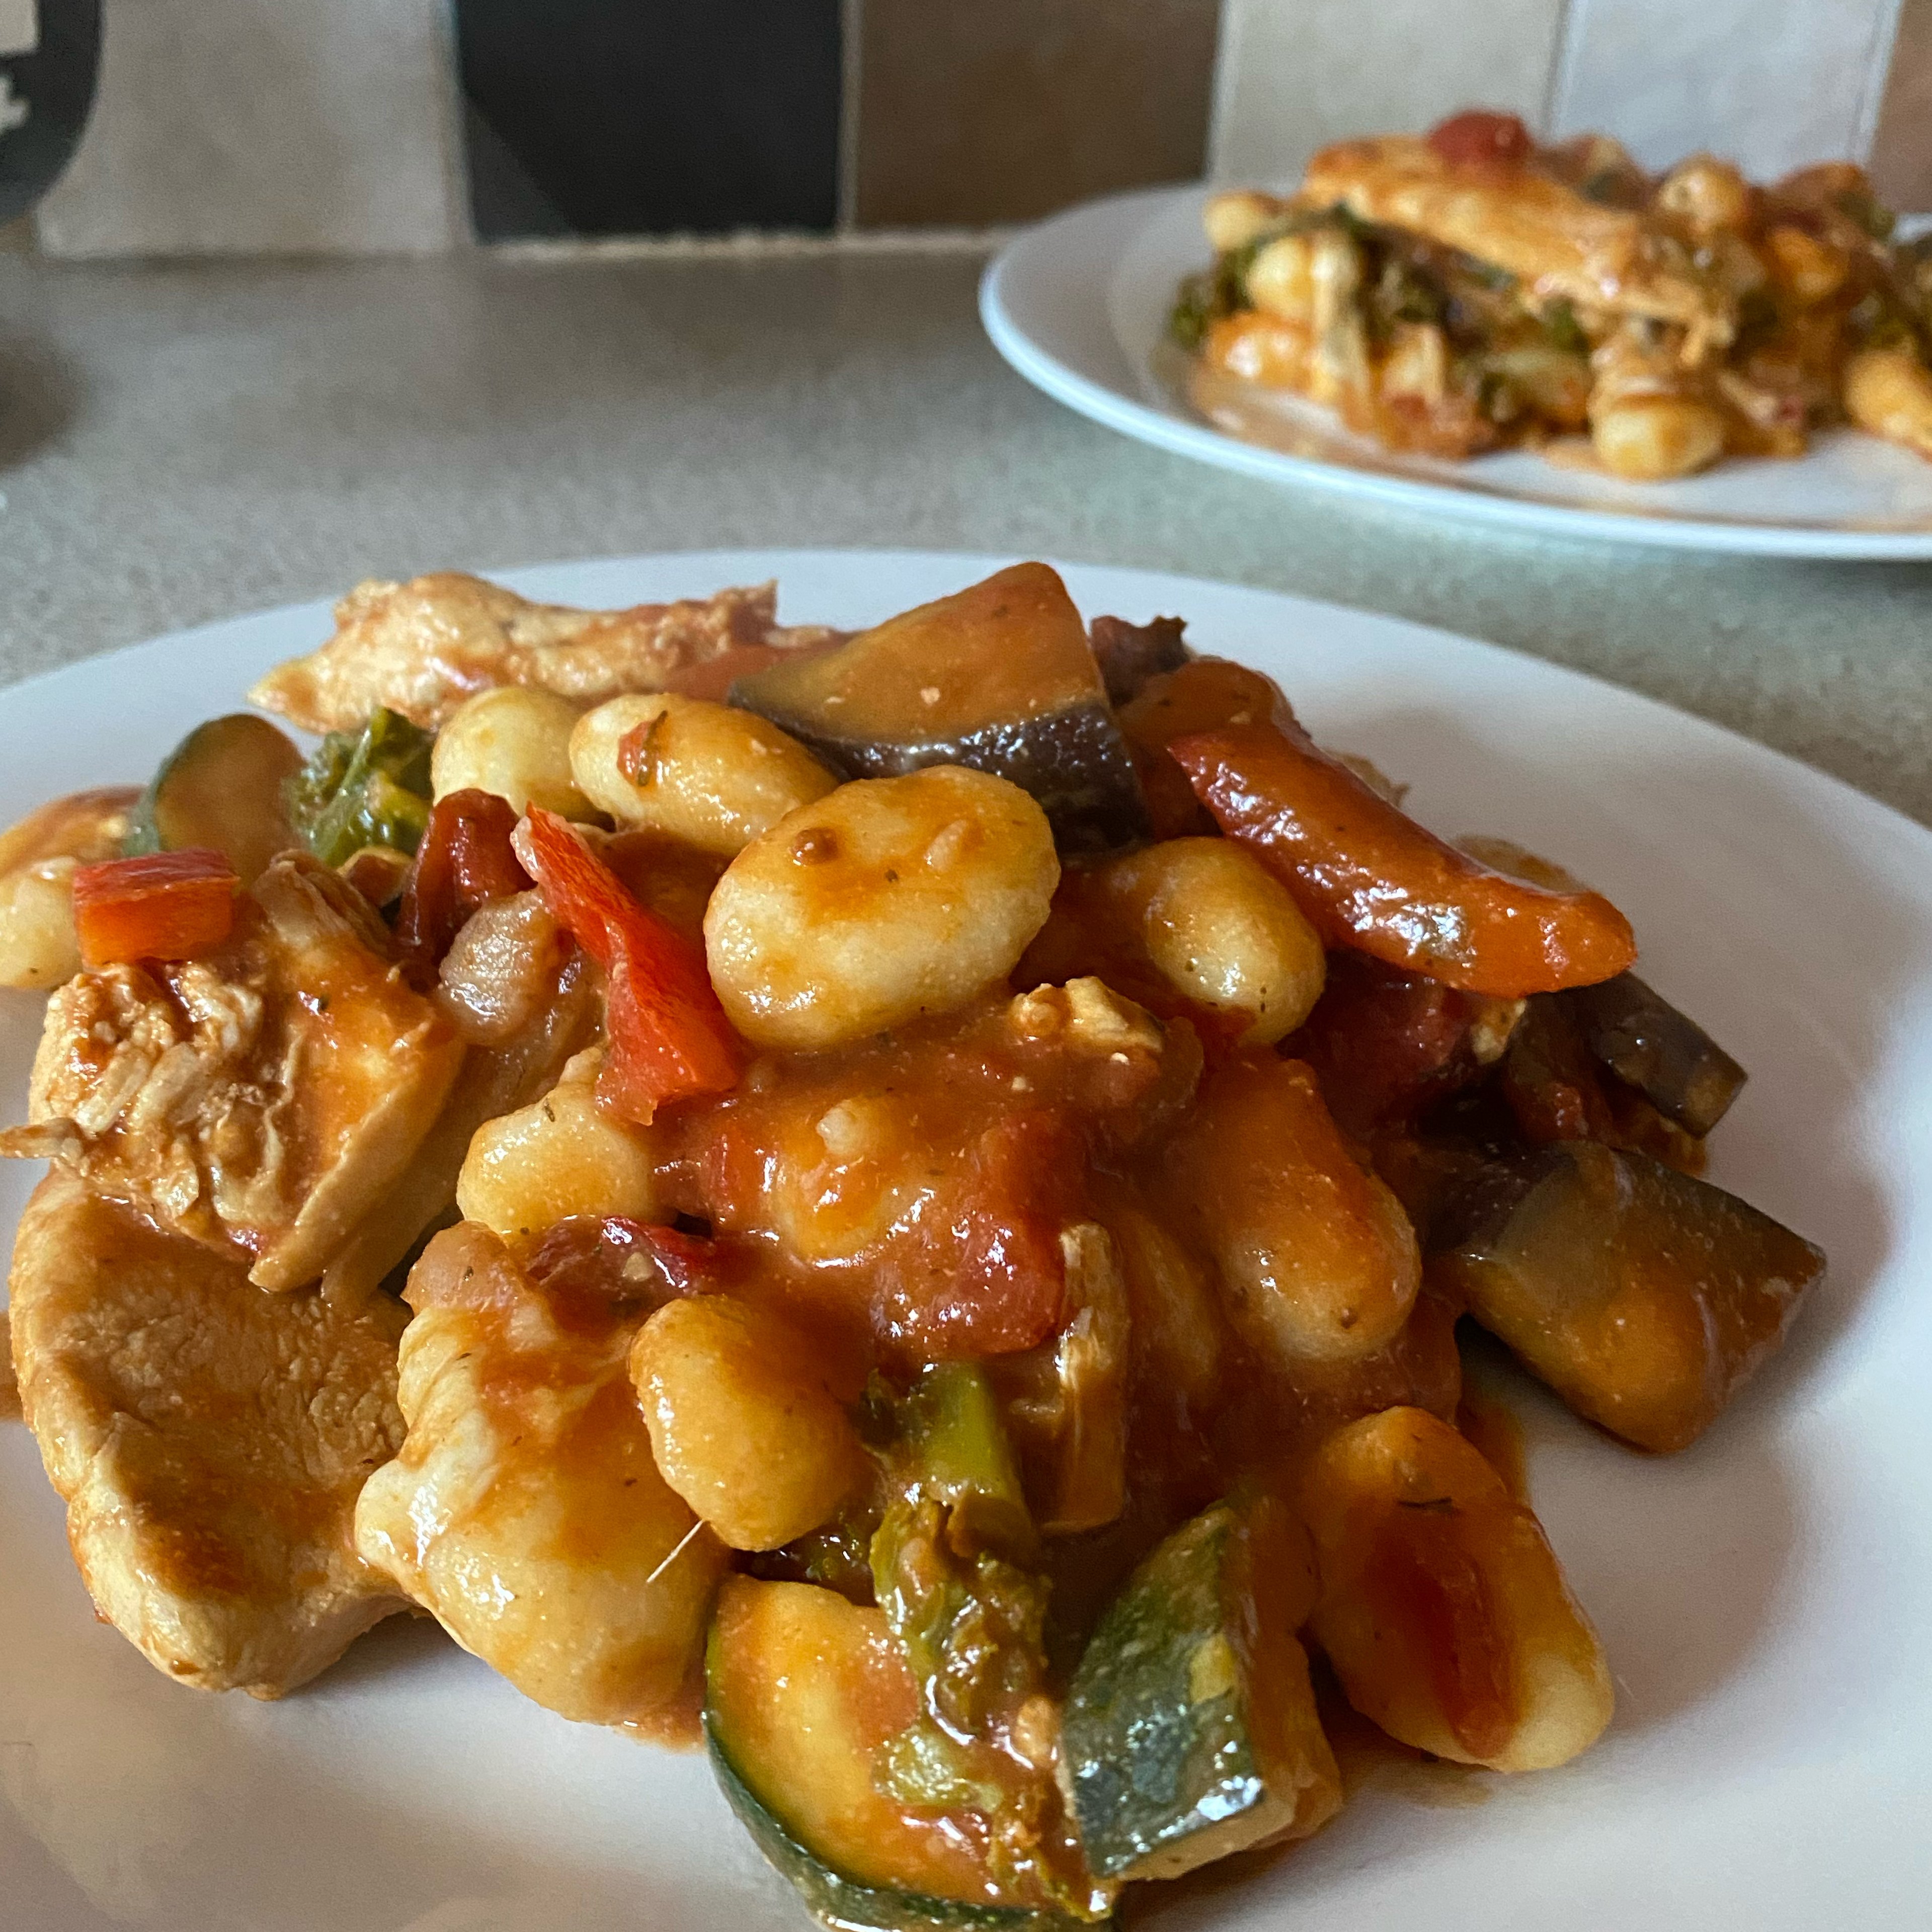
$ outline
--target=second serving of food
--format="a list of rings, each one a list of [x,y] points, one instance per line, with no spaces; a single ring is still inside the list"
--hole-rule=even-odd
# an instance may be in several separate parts
[[[1726,455],[1798,456],[1816,430],[1844,423],[1932,457],[1932,238],[1902,242],[1860,167],[1832,160],[1756,185],[1724,159],[1700,154],[1653,178],[1605,136],[1540,144],[1515,116],[1472,110],[1420,136],[1385,136],[1340,142],[1317,154],[1290,195],[1240,190],[1213,196],[1204,213],[1214,265],[1182,286],[1172,329],[1204,377],[1296,393],[1335,410],[1348,427],[1393,449],[1450,459],[1522,445],[1633,480],[1662,480],[1702,470]]]
[[[11,1268],[12,1348],[23,1403],[99,1610],[172,1678],[274,1697],[314,1676],[380,1617],[412,1606],[552,1711],[666,1741],[701,1732],[730,1804],[813,1911],[840,1926],[1045,1928],[1106,1920],[1124,1888],[1321,1828],[1343,1802],[1324,1717],[1346,1702],[1406,1746],[1512,1774],[1558,1766],[1591,1744],[1612,1714],[1611,1672],[1525,1496],[1461,1430],[1458,1321],[1473,1317],[1590,1423],[1651,1452],[1692,1443],[1778,1343],[1824,1264],[1816,1247],[1700,1174],[1743,1070],[1638,976],[1630,923],[1586,884],[1496,836],[1448,844],[1411,820],[1380,773],[1315,745],[1268,678],[1186,646],[1178,620],[1084,622],[1052,569],[1028,563],[854,636],[778,625],[770,590],[602,614],[540,607],[471,578],[362,586],[326,646],[266,677],[253,698],[322,739],[310,754],[260,716],[201,725],[145,786],[54,801],[0,840],[0,977],[52,988],[27,1110],[0,1150],[53,1163],[22,1220]]]

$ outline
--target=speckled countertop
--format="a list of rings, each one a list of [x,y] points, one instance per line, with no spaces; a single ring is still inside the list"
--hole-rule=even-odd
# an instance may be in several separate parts
[[[1141,447],[1073,416],[1010,374],[981,335],[974,309],[977,262],[949,256],[543,263],[463,255],[417,262],[59,266],[0,256],[0,681],[178,626],[440,566],[486,568],[573,556],[744,544],[950,548],[1154,566],[1293,590],[1423,620],[1581,668],[1702,714],[1814,763],[1932,824],[1932,566],[1778,562],[1510,538],[1256,484]]]

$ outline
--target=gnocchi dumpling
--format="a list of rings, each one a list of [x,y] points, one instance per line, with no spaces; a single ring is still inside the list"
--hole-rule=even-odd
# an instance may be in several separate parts
[[[598,1104],[595,1088],[602,1052],[592,1048],[572,1059],[556,1085],[540,1100],[483,1124],[472,1139],[458,1183],[457,1200],[466,1219],[482,1223],[507,1240],[531,1237],[570,1216],[617,1215],[648,1220],[656,1210],[657,1194],[650,1131],[616,1117]]]
[[[821,1524],[859,1479],[866,1466],[856,1430],[814,1365],[812,1352],[788,1324],[755,1306],[722,1293],[669,1301],[646,1322],[634,1344],[629,1364],[659,1469],[667,1483],[728,1546],[746,1550],[773,1550]]]
[[[430,759],[433,795],[439,801],[458,790],[478,789],[504,798],[520,814],[533,804],[572,820],[590,818],[592,807],[573,778],[569,750],[572,734],[578,718],[578,708],[556,693],[518,686],[503,686],[484,691],[464,702],[436,736]]]
[[[1386,1347],[1402,1329],[1420,1288],[1421,1262],[1417,1238],[1401,1206],[1384,1181],[1358,1162],[1330,1117],[1310,1068],[1301,1063],[1252,1052],[1223,1066],[1204,1084],[1194,1128],[1170,1154],[1166,1177],[1173,1208],[1193,1223],[1202,1245],[1216,1264],[1226,1311],[1234,1328],[1263,1358],[1293,1376],[1301,1362],[1354,1360]]]
[[[1167,839],[1100,868],[1094,882],[1102,902],[1163,980],[1184,998],[1237,1018],[1248,1018],[1244,1044],[1271,1044],[1302,1024],[1324,988],[1327,960],[1321,940],[1283,886],[1242,847],[1222,838]]]
[[[993,775],[941,765],[903,776],[850,782],[781,819],[737,855],[713,892],[704,924],[711,979],[735,1027],[756,1045],[796,1051],[828,1048],[956,1009],[1010,973],[1046,920],[1060,872],[1051,830],[1042,808],[1022,788]]]
[[[1310,1627],[1353,1706],[1397,1740],[1442,1757],[1510,1772],[1548,1768],[1569,1761],[1597,1739],[1612,1714],[1612,1681],[1595,1634],[1569,1591],[1540,1526],[1475,1448],[1450,1425],[1420,1408],[1402,1407],[1364,1418],[1334,1432],[1314,1457],[1303,1483],[1303,1512],[1317,1549],[1321,1591]]]
[[[436,1236],[412,1271],[405,1297],[416,1312],[401,1341],[399,1402],[409,1430],[399,1454],[370,1476],[356,1507],[356,1546],[364,1560],[436,1618],[454,1637],[536,1702],[578,1721],[676,1729],[679,1702],[701,1646],[724,1552],[660,1477],[626,1368],[638,1316],[613,1304],[554,1294],[528,1275],[488,1230],[466,1222]]]
[[[578,722],[569,740],[570,763],[578,784],[594,805],[623,826],[656,832],[723,857],[730,857],[785,814],[831,792],[838,781],[810,752],[776,725],[748,711],[670,693],[627,695],[601,704]]]

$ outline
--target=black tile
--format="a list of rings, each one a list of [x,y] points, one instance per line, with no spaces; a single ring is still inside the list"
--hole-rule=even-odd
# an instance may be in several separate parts
[[[836,213],[841,58],[838,0],[454,0],[472,220],[484,241],[561,235],[723,233],[746,228],[830,231]]]

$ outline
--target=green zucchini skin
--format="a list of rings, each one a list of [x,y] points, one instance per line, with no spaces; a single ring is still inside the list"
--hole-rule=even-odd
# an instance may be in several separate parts
[[[793,1884],[808,1910],[824,1924],[842,1932],[1081,1932],[1080,1923],[1061,1915],[1025,1909],[980,1906],[866,1886],[841,1876],[798,1841],[741,1775],[707,1713],[705,1726],[708,1751],[715,1775],[725,1798],[770,1863]]]
[[[1306,1667],[1289,1624],[1258,1613],[1246,1580],[1241,1512],[1224,1501],[1182,1526],[1141,1565],[1102,1618],[1076,1672],[1065,1702],[1062,1762],[1088,1863],[1097,1876],[1109,1880],[1167,1876],[1289,1831],[1300,1834],[1324,1822],[1340,1802],[1339,1778],[1314,1716]],[[1294,1647],[1294,1672],[1282,1680],[1306,1708],[1298,1725],[1304,1762],[1272,1768],[1263,1760],[1255,1673],[1245,1651],[1254,1640]]]
[[[300,843],[284,809],[283,788],[302,765],[302,755],[292,741],[268,720],[242,712],[210,719],[194,728],[165,758],[134,811],[122,850],[130,857],[198,847],[222,851],[244,884],[252,882],[274,856]]]
[[[864,1835],[901,1808],[878,1786],[878,1731],[843,1700],[883,1619],[815,1586],[733,1579],[725,1584],[706,1645],[704,1724],[710,1758],[724,1796],[765,1853],[825,1924],[864,1932],[1074,1932],[1082,1922],[1054,1907],[948,1898],[918,1889],[923,1870],[878,1863],[890,1853]],[[828,1788],[836,1795],[835,1809],[809,1844],[800,1829]],[[871,1824],[854,1814],[854,1790],[878,1800],[882,1812]],[[839,1865],[869,1857],[874,1882],[854,1879]],[[760,1706],[773,1694],[794,1700],[780,1720]],[[809,1721],[796,1722],[800,1697]]]

